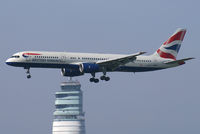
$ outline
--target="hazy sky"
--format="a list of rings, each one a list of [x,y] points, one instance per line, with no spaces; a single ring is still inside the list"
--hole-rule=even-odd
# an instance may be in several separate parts
[[[0,98],[0,133],[5,134],[51,134],[55,99],[54,93],[60,90],[60,83],[68,78],[60,76],[60,69],[31,69],[32,78],[27,80],[24,68],[16,68],[5,65],[5,60],[13,54],[19,51],[28,50],[62,51],[81,52],[115,53],[130,54],[140,51],[145,51],[151,54],[178,28],[187,28],[187,32],[178,56],[178,58],[194,57],[197,58],[180,67],[155,72],[139,73],[107,73],[112,79],[108,82],[101,81],[97,84],[89,83],[90,74],[75,78],[81,82],[84,93],[84,111],[86,111],[86,128],[87,134],[177,134],[186,134],[190,133],[195,134],[200,134],[200,96],[199,79],[200,71],[199,52],[200,48],[199,41],[200,26],[199,9],[200,2],[197,0],[170,0],[166,1],[162,0],[98,0],[5,0],[0,0],[0,45],[1,55],[0,70],[1,89]],[[97,74],[98,77],[103,74]]]

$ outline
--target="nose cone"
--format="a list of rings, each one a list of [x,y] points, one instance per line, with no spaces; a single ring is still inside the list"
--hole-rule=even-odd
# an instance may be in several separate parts
[[[8,59],[4,62],[8,65],[12,65],[13,62],[12,62],[10,58]]]

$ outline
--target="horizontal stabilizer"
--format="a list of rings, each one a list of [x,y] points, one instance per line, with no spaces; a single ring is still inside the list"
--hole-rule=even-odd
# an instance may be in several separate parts
[[[165,64],[176,64],[176,63],[180,65],[185,64],[185,61],[190,60],[195,58],[184,58],[186,59],[182,59],[174,61],[165,62]]]

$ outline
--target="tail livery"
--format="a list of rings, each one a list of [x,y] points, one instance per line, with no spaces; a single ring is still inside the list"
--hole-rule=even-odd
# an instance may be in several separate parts
[[[176,60],[177,55],[181,46],[181,44],[184,38],[186,31],[186,29],[177,29],[174,34],[170,37],[169,38],[168,40],[164,42],[160,48],[155,52],[155,55],[160,56],[162,58],[164,58]]]

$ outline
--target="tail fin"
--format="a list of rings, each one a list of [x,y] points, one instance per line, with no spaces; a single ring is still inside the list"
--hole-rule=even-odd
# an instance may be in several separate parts
[[[181,44],[184,38],[186,31],[186,29],[177,29],[173,35],[172,33],[172,37],[171,35],[168,40],[164,42],[160,48],[153,54],[157,56],[158,56],[162,58],[166,58],[176,60],[177,55],[181,46]]]

